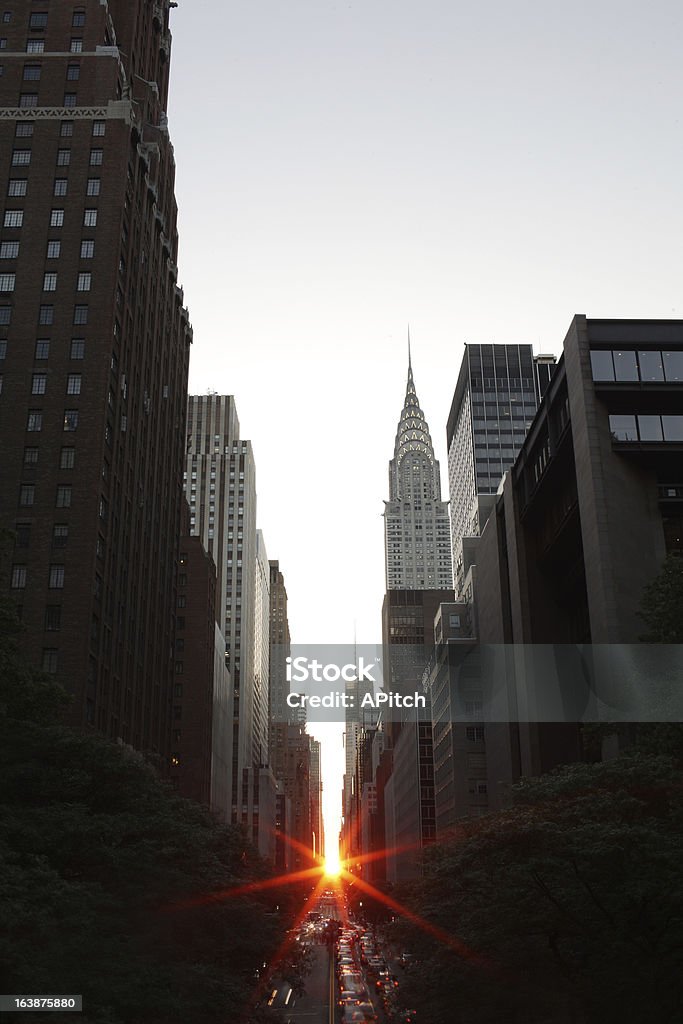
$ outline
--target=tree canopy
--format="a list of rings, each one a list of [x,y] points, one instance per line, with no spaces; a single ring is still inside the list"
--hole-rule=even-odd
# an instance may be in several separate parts
[[[406,982],[406,994],[431,1024],[634,1024],[679,1022],[682,1002],[683,952],[683,777],[671,760],[637,754],[602,764],[570,766],[539,779],[523,781],[515,790],[515,804],[507,811],[463,824],[449,839],[428,850],[423,878],[409,903],[422,917],[462,943],[460,950],[405,920],[399,926],[406,949],[411,949],[430,969],[414,972]]]

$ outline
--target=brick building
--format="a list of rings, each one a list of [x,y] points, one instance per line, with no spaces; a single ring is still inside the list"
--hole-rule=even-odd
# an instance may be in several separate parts
[[[166,769],[169,749],[174,627],[189,349],[192,333],[177,279],[177,241],[173,154],[165,113],[169,72],[168,4],[126,0],[86,0],[77,4],[17,1],[1,16],[0,185],[4,201],[0,229],[0,409],[1,463],[0,524],[16,535],[7,584],[22,613],[29,655],[73,694],[71,720],[144,752]]]

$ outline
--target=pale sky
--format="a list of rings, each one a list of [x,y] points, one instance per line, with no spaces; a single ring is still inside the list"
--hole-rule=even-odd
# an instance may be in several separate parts
[[[447,498],[445,425],[465,343],[532,343],[536,352],[559,352],[573,313],[597,317],[681,317],[683,136],[681,120],[683,7],[673,0],[599,0],[463,3],[453,0],[289,0],[181,0],[171,15],[173,38],[169,126],[176,153],[180,235],[179,274],[194,328],[189,390],[235,394],[243,437],[253,440],[257,468],[258,516],[269,557],[278,558],[286,580],[293,641],[335,643],[380,641],[384,584],[382,501],[388,497],[388,466],[405,389],[407,327],[410,323],[416,388],[431,429]],[[340,743],[325,742],[325,794],[338,805]]]

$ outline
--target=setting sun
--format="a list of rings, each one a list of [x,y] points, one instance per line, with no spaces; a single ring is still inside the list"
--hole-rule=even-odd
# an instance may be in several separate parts
[[[341,869],[341,865],[338,851],[334,850],[326,855],[324,869],[326,875],[333,876],[339,876]]]

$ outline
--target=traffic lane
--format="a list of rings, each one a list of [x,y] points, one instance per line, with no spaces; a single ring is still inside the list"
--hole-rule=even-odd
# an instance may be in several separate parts
[[[305,981],[306,990],[303,996],[299,997],[292,995],[287,1006],[285,1019],[288,1024],[332,1024],[334,1018],[330,1011],[330,995],[334,996],[330,978],[334,979],[328,949],[320,944],[312,947],[311,970]]]

